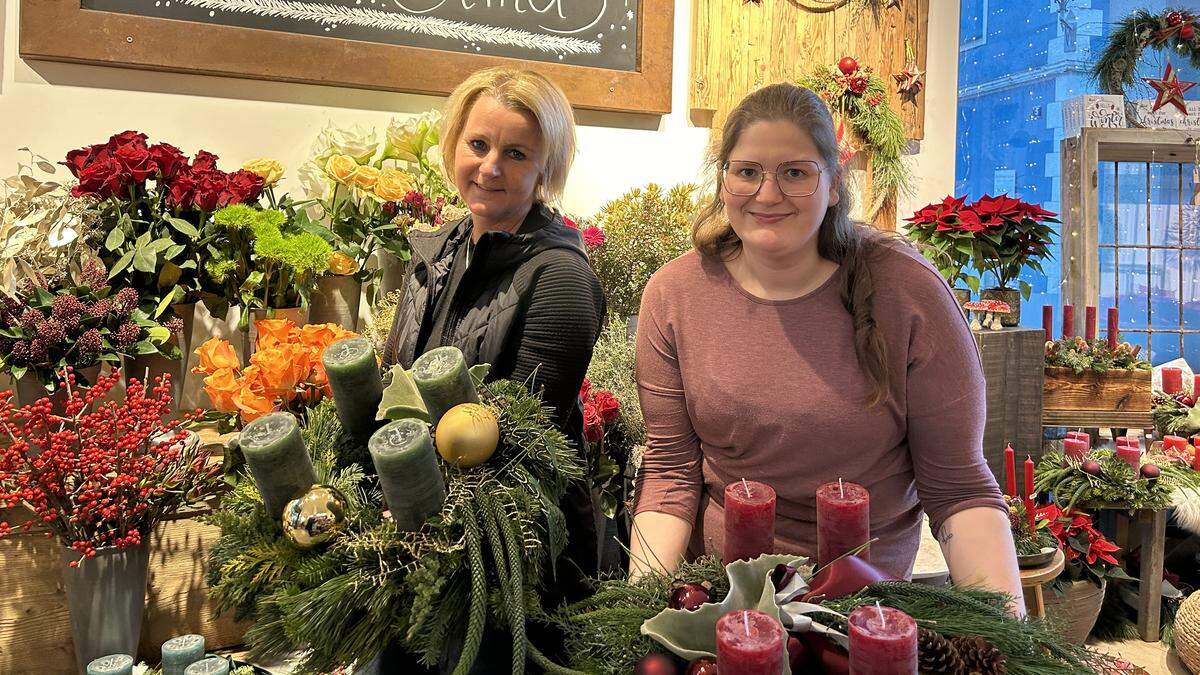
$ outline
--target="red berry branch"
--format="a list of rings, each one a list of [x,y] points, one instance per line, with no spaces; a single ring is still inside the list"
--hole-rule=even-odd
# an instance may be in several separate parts
[[[132,378],[122,401],[105,400],[121,377],[119,371],[100,377],[93,388],[75,387],[75,374],[69,371],[65,377],[70,396],[59,412],[50,398],[43,398],[28,406],[15,407],[11,391],[0,392],[0,466],[0,509],[26,504],[36,516],[19,528],[25,532],[41,522],[65,545],[88,558],[104,547],[124,548],[140,544],[158,522],[181,508],[208,495],[218,479],[219,465],[209,466],[209,455],[195,442],[188,442],[183,426],[198,417],[198,412],[177,420],[167,418],[171,410],[170,377],[165,375],[149,384]],[[0,521],[0,539],[16,531],[6,522]]]

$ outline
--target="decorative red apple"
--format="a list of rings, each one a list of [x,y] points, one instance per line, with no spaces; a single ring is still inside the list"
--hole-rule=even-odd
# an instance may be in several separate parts
[[[650,653],[643,657],[638,663],[634,671],[635,675],[678,675],[679,671],[675,663],[670,657],[660,653]]]
[[[670,596],[668,605],[671,609],[693,611],[699,609],[702,605],[711,601],[711,595],[708,588],[701,584],[695,583],[681,583],[675,587]]]
[[[711,657],[701,657],[691,662],[686,671],[686,675],[716,675],[719,673],[716,660]]]
[[[1176,11],[1172,11],[1166,16],[1168,25],[1173,27],[1178,26],[1183,22],[1183,16],[1181,12]]]
[[[839,70],[845,75],[851,75],[859,69],[859,64],[854,58],[847,56],[841,59],[838,63]]]

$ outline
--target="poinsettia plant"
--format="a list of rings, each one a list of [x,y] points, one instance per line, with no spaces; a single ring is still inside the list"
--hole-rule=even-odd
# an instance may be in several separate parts
[[[122,379],[119,370],[100,377],[93,388],[72,387],[62,414],[57,414],[49,397],[23,407],[14,406],[11,391],[0,391],[0,426],[7,441],[0,448],[0,510],[25,503],[36,516],[15,529],[8,523],[0,521],[0,537],[41,525],[48,527],[61,543],[87,558],[108,547],[125,548],[141,544],[157,524],[173,513],[211,493],[221,467],[209,467],[209,457],[196,438],[182,429],[192,416],[170,419],[173,410],[169,375],[147,383],[132,378],[122,401],[106,400],[111,389]],[[75,385],[75,374],[68,374],[68,382]]]
[[[927,205],[905,220],[909,223],[909,236],[921,246],[926,256],[939,270],[952,286],[961,281],[967,283],[971,290],[979,291],[980,278],[967,272],[968,265],[979,273],[991,273],[999,289],[1010,289],[1011,284],[1018,283],[1022,296],[1028,300],[1033,287],[1017,278],[1025,267],[1042,272],[1041,260],[1050,257],[1049,247],[1055,233],[1049,223],[1058,223],[1056,215],[1033,204],[1003,195],[995,197],[986,195],[973,203],[967,203],[965,197],[948,196],[940,202]]]
[[[63,384],[62,374],[67,367],[81,369],[106,363],[119,363],[121,355],[132,356],[159,354],[178,359],[178,349],[169,339],[183,329],[183,321],[174,315],[161,322],[153,320],[140,306],[138,290],[127,287],[113,293],[104,264],[94,258],[86,262],[80,272],[50,279],[22,279],[14,293],[0,292],[0,371],[17,380],[31,373],[51,392]]]
[[[1073,509],[1061,510],[1057,504],[1051,503],[1036,510],[1036,520],[1045,522],[1045,526],[1058,541],[1066,559],[1064,570],[1056,581],[1062,582],[1089,580],[1098,585],[1106,579],[1129,579],[1113,554],[1121,549],[1094,528],[1091,515],[1084,511]]]
[[[201,149],[192,159],[172,144],[162,142],[149,146],[146,134],[130,130],[112,136],[106,143],[96,144],[68,152],[64,163],[78,180],[71,193],[76,197],[90,200],[92,217],[97,224],[90,242],[97,248],[117,286],[137,288],[146,311],[156,319],[172,304],[199,300],[201,288],[199,270],[207,243],[200,233],[213,211],[230,204],[256,203],[265,183],[261,176],[244,168],[228,173],[217,167],[218,156]]]
[[[245,367],[229,341],[214,337],[195,350],[200,362],[191,372],[204,374],[204,389],[215,412],[208,417],[226,429],[237,428],[268,413],[284,409],[299,412],[319,402],[323,397],[332,396],[322,360],[325,349],[333,342],[358,335],[335,324],[311,324],[300,327],[288,319],[265,319],[255,322],[258,338],[255,350]]]

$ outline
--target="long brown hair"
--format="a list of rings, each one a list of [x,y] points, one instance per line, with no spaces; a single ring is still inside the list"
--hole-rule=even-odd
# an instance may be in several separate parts
[[[726,119],[719,141],[713,144],[707,159],[707,167],[712,176],[713,192],[710,200],[703,205],[693,225],[693,244],[702,255],[724,261],[734,258],[740,253],[742,244],[725,215],[721,184],[721,170],[745,129],[758,121],[789,121],[808,133],[820,153],[825,170],[831,172],[840,199],[827,209],[818,233],[818,252],[821,257],[839,264],[842,277],[841,300],[853,319],[855,350],[858,362],[870,385],[867,403],[872,407],[887,397],[890,381],[886,358],[886,348],[872,311],[874,287],[869,261],[886,235],[870,227],[850,221],[851,200],[840,169],[839,150],[832,118],[827,105],[812,91],[792,84],[780,83],[761,88],[744,98]]]

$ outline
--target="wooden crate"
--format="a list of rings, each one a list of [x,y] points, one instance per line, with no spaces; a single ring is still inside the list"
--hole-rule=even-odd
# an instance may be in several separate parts
[[[1042,430],[1041,426],[1044,353],[1044,334],[1040,329],[1007,328],[999,330],[973,331],[979,351],[986,383],[986,403],[987,413],[984,431],[983,446],[984,455],[998,480],[1003,486],[1004,448],[1010,442],[1019,454],[1040,454]]]
[[[1151,371],[1114,370],[1101,373],[1090,371],[1080,374],[1063,367],[1046,367],[1045,371],[1043,424],[1050,425],[1094,427],[1146,428],[1148,424],[1152,426],[1151,412],[1152,406]]]
[[[73,673],[76,669],[69,614],[63,587],[59,544],[41,530],[0,539],[0,674]],[[195,521],[195,512],[161,524],[150,537],[151,550],[146,605],[138,658],[157,664],[162,642],[173,636],[190,633],[204,634],[209,649],[240,645],[248,625],[235,623],[230,615],[217,617],[206,582],[208,552],[220,533],[218,528]],[[0,511],[0,521],[21,522],[23,515],[13,510]]]

